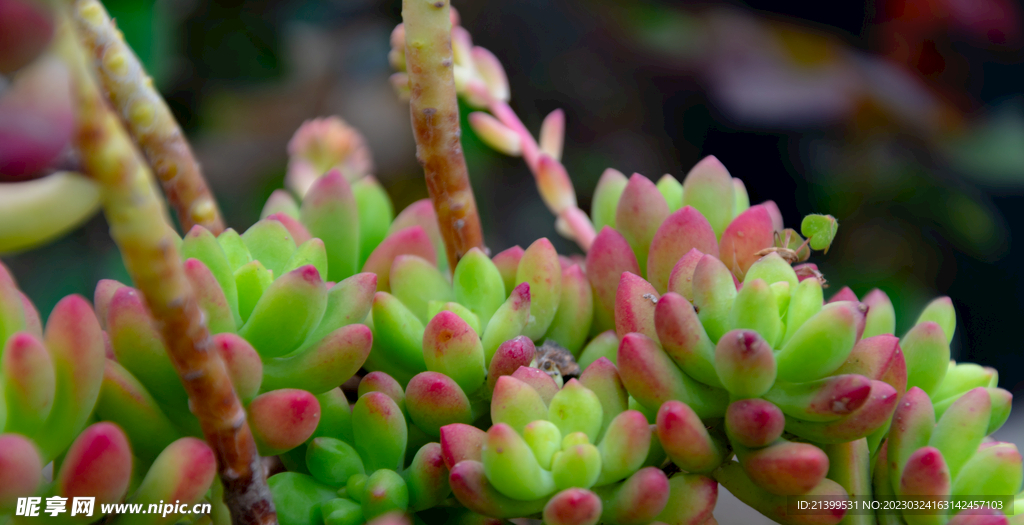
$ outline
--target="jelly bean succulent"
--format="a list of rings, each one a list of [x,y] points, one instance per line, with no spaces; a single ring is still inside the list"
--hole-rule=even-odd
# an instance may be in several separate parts
[[[1,345],[0,369],[3,379],[3,393],[0,404],[0,488],[0,519],[7,521],[18,508],[18,498],[60,498],[70,511],[75,497],[95,497],[93,517],[102,517],[102,505],[124,501],[145,506],[177,500],[189,505],[214,499],[211,489],[217,467],[212,450],[200,439],[175,434],[152,436],[166,429],[142,403],[135,403],[118,373],[119,365],[106,355],[104,333],[89,302],[80,296],[68,296],[57,304],[44,326],[33,304],[21,293],[6,267],[0,265]],[[144,516],[119,515],[111,518],[110,523],[172,524],[179,516],[175,513]],[[119,426],[102,420],[101,412],[112,409],[129,418],[129,425]],[[44,475],[44,466],[58,459],[50,473]],[[77,521],[53,519],[52,523]]]
[[[336,116],[307,121],[289,142],[286,186],[268,198],[259,221],[241,233],[226,226],[178,125],[99,1],[6,0],[0,30],[16,27],[8,47],[0,47],[0,72],[17,71],[11,88],[0,100],[0,124],[10,113],[48,125],[49,137],[15,136],[23,146],[13,158],[0,144],[0,171],[8,178],[37,180],[0,185],[0,219],[0,250],[22,249],[50,240],[102,207],[133,282],[99,281],[92,302],[74,295],[60,301],[45,324],[4,266],[0,270],[0,523],[22,523],[27,502],[93,496],[100,511],[84,518],[55,512],[53,522],[333,525],[480,524],[527,517],[552,525],[713,524],[719,485],[779,523],[1024,523],[1022,458],[1015,446],[989,437],[1008,419],[1012,400],[993,369],[949,360],[957,315],[949,298],[933,300],[903,337],[896,337],[894,304],[877,288],[861,298],[846,287],[825,299],[828,282],[810,258],[839,234],[836,218],[812,214],[790,229],[773,201],[751,205],[745,186],[714,157],[704,158],[680,180],[668,174],[657,181],[609,169],[600,177],[589,214],[580,209],[562,154],[566,121],[561,110],[548,115],[535,139],[512,109],[505,69],[494,53],[475,45],[447,1],[406,0],[391,42],[392,83],[408,107],[430,197],[397,212],[373,172],[372,154],[363,135]],[[485,144],[506,155],[522,156],[560,233],[577,243],[583,254],[559,254],[548,238],[494,253],[485,246],[460,142],[458,97],[470,108],[469,125]],[[1001,497],[1014,507],[968,510],[792,513],[793,496],[845,499]],[[209,503],[209,514],[131,514],[103,503]],[[80,173],[45,171],[68,142],[77,152]],[[23,229],[24,217],[59,204],[60,210]],[[158,187],[185,230],[175,231]]]

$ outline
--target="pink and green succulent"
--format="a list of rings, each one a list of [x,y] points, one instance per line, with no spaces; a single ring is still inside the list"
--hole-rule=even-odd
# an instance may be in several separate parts
[[[177,433],[135,379],[118,372],[124,370],[107,355],[106,335],[88,301],[79,296],[68,296],[57,304],[44,325],[34,306],[17,287],[7,268],[0,264],[0,324],[3,328],[0,370],[3,375],[3,394],[0,400],[0,493],[0,517],[6,519],[17,510],[18,499],[64,497],[69,507],[75,497],[93,497],[95,508],[91,520],[101,519],[103,504],[126,502],[146,505],[178,500],[189,505],[212,501],[211,486],[215,481],[216,459],[204,441]],[[181,517],[175,513],[163,515],[112,515],[110,523],[168,524]],[[120,426],[107,421],[95,422],[105,410],[116,410],[127,422]],[[51,475],[44,475],[43,467],[57,459]],[[64,515],[59,522],[75,523]]]
[[[66,175],[45,195],[83,204],[29,235],[0,228],[0,249],[33,245],[63,231],[101,201],[136,287],[109,280],[98,282],[92,304],[77,295],[60,301],[45,323],[4,266],[0,270],[0,523],[20,523],[19,499],[88,496],[102,503],[209,502],[207,516],[120,514],[54,518],[54,523],[393,525],[418,523],[495,524],[517,518],[538,519],[549,525],[713,524],[719,485],[769,518],[782,523],[1024,523],[1024,467],[1017,447],[990,438],[1009,418],[1012,398],[991,368],[950,360],[957,315],[949,298],[935,299],[902,337],[895,336],[896,312],[886,293],[876,289],[861,298],[847,287],[825,298],[826,281],[809,257],[828,250],[839,229],[835,217],[812,214],[790,229],[773,201],[751,205],[745,186],[714,157],[706,157],[680,179],[604,171],[587,214],[580,208],[562,155],[566,120],[561,110],[548,115],[535,139],[512,109],[505,69],[493,53],[475,45],[446,1],[405,0],[404,21],[392,34],[393,84],[409,105],[430,196],[397,213],[373,172],[372,155],[360,133],[336,117],[307,121],[290,141],[287,185],[269,198],[259,221],[242,233],[225,227],[180,131],[98,1],[81,0],[40,10],[29,0],[15,0],[33,8],[13,12],[56,41],[43,73],[29,69],[0,106],[0,117],[14,106],[73,131],[48,138],[78,147],[93,196],[74,199]],[[503,154],[523,157],[561,234],[577,243],[583,255],[559,254],[547,237],[493,254],[484,246],[459,141],[457,96],[474,109],[469,124],[483,142]],[[1018,501],[1005,511],[788,514],[793,497],[886,498],[996,496]],[[0,71],[21,69],[46,47],[21,34],[22,45],[0,50]],[[49,106],[25,94],[41,78],[73,84],[74,97]],[[155,171],[188,232],[172,234],[151,180]],[[45,167],[54,145],[46,141],[25,150]],[[169,161],[183,175],[167,177]]]

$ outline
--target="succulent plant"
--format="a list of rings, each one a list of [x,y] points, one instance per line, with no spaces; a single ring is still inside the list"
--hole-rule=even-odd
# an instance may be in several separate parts
[[[992,408],[991,424],[986,416],[977,440],[994,432],[1005,420],[1011,396],[991,382],[994,376],[977,365],[951,364],[948,357],[956,316],[949,298],[936,299],[922,313],[916,325],[901,339],[894,338],[895,319],[892,304],[881,290],[872,291],[862,302],[847,287],[826,301],[815,267],[791,265],[806,259],[807,248],[825,249],[836,231],[834,218],[810,215],[800,227],[808,240],[782,228],[775,207],[767,203],[742,210],[730,221],[721,219],[717,231],[698,209],[686,205],[671,213],[666,195],[646,179],[636,175],[628,181],[610,171],[602,179],[594,205],[615,209],[616,224],[626,235],[605,225],[588,252],[587,267],[598,305],[606,298],[605,314],[614,320],[615,333],[591,343],[594,354],[611,356],[618,338],[616,360],[631,398],[657,416],[658,435],[670,459],[684,471],[709,472],[741,499],[777,520],[786,521],[783,495],[871,495],[870,463],[882,441],[892,442],[890,427],[899,401],[907,391],[935,394],[945,408],[956,404],[968,385],[960,377],[985,382],[981,395]],[[727,171],[711,157],[698,164],[684,180],[681,204],[690,201],[721,211],[736,201]],[[983,481],[964,482],[982,495],[1007,495],[1002,487],[990,492]],[[636,217],[656,209],[666,210],[650,224],[638,227]],[[1012,488],[1021,484],[1016,474],[987,471]],[[887,492],[894,495],[949,495],[937,491]],[[646,281],[637,251],[647,247]],[[617,185],[622,188],[621,195],[603,196]],[[948,368],[955,371],[949,383],[943,382]],[[733,453],[738,462],[723,462]]]
[[[369,310],[377,279],[373,273],[347,275],[337,283],[324,283],[331,260],[322,240],[312,237],[301,223],[286,215],[271,214],[240,235],[229,228],[216,237],[202,226],[194,226],[180,243],[184,270],[213,335],[211,343],[225,363],[238,395],[248,406],[248,416],[261,452],[271,455],[284,452],[304,443],[316,428],[320,410],[316,397],[338,387],[360,369],[370,352],[372,335],[362,322]],[[189,411],[188,398],[179,382],[160,335],[138,290],[113,281],[100,281],[94,299],[118,363],[112,367],[111,397],[147,405],[144,411],[164,417],[160,423],[187,435],[199,435],[198,423]],[[321,191],[304,209],[313,215],[326,208],[339,208],[337,195],[325,188],[345,180],[337,172],[316,181]],[[99,416],[125,425],[137,418],[122,406],[100,404]],[[168,440],[174,432],[151,433],[139,426],[151,439]],[[282,428],[280,420],[293,422]]]
[[[25,0],[8,0],[0,8],[39,32],[15,35],[13,48],[0,48],[0,71],[24,69],[0,103],[0,134],[12,110],[53,125],[45,140],[29,141],[13,156],[0,144],[0,172],[22,179],[37,176],[69,141],[78,150],[84,174],[48,174],[19,195],[0,187],[0,199],[25,200],[18,209],[0,208],[0,251],[43,243],[103,206],[135,287],[107,279],[97,284],[92,306],[78,295],[61,300],[45,324],[5,267],[0,266],[0,520],[19,519],[44,499],[94,497],[98,508],[89,519],[55,514],[53,522],[335,525],[481,524],[526,517],[554,525],[713,524],[719,484],[773,520],[785,523],[1022,523],[1024,470],[1018,449],[988,437],[1008,419],[1012,398],[991,368],[949,360],[957,315],[948,297],[930,302],[911,329],[897,339],[893,304],[881,289],[859,298],[847,287],[825,299],[826,280],[809,257],[828,248],[839,230],[835,217],[811,214],[789,229],[772,201],[751,205],[744,184],[713,157],[706,157],[680,181],[668,174],[657,181],[608,169],[598,183],[589,215],[580,209],[562,155],[566,121],[561,110],[549,114],[535,139],[512,110],[505,70],[493,53],[475,46],[446,1],[407,0],[392,42],[393,85],[408,102],[430,196],[395,214],[389,197],[374,177],[371,153],[359,132],[335,116],[306,122],[290,142],[287,187],[270,196],[258,222],[242,233],[226,228],[179,128],[99,2],[92,0],[42,7]],[[483,239],[459,141],[458,96],[475,109],[469,124],[485,143],[505,154],[523,157],[560,232],[577,243],[585,255],[560,255],[546,237],[491,255]],[[960,511],[792,514],[793,497],[849,499],[1000,497],[1017,508]],[[209,503],[210,514],[140,513],[106,504],[171,502]],[[57,203],[68,205],[30,230],[8,221]],[[170,226],[153,174],[186,231],[183,238]],[[33,86],[52,88],[54,97],[40,97]],[[53,47],[35,61],[50,33]]]
[[[444,419],[452,406],[436,406],[439,402],[450,401],[450,391],[437,392],[430,380],[446,383],[442,388],[453,386],[452,380],[441,374],[422,374],[405,390],[391,377],[381,372],[372,372],[363,377],[358,388],[359,399],[351,408],[343,394],[336,390],[324,407],[323,418],[307,445],[282,457],[289,470],[270,477],[270,485],[282,522],[299,524],[332,523],[362,523],[394,511],[423,511],[437,506],[449,497],[448,470],[441,458],[441,446],[413,423],[411,414]],[[409,408],[432,402],[434,406],[414,412]]]
[[[627,408],[627,394],[612,363],[600,358],[577,379],[571,379],[560,389],[549,376],[526,366],[496,380],[490,411],[494,424],[486,431],[457,422],[441,428],[441,447],[444,460],[451,471],[450,482],[456,498],[474,512],[503,519],[541,513],[545,520],[554,523],[647,523],[657,519],[670,523],[701,523],[710,516],[717,495],[717,482],[696,474],[675,473],[671,479],[659,467],[666,457],[644,414]],[[692,498],[691,490],[699,492],[702,498]],[[690,504],[679,504],[680,497]]]
[[[153,436],[168,429],[141,402],[132,407],[133,392],[120,388],[117,364],[106,357],[104,333],[88,301],[79,296],[68,296],[57,304],[44,326],[33,304],[18,289],[7,268],[0,264],[1,342],[0,371],[3,375],[3,397],[0,440],[0,518],[7,519],[18,510],[19,499],[34,498],[40,512],[45,510],[49,498],[62,498],[60,507],[69,513],[76,497],[93,497],[92,521],[104,517],[103,505],[123,502],[146,505],[178,500],[190,505],[206,499],[217,470],[212,450],[202,440],[172,435]],[[107,422],[90,423],[92,415],[112,406],[123,409],[127,424],[123,427]],[[178,516],[174,513],[146,517],[119,515],[112,523],[172,523]],[[59,466],[47,480],[43,473],[43,466],[60,457]]]

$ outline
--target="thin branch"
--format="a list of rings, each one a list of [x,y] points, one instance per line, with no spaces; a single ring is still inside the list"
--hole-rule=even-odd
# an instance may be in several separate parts
[[[74,141],[80,153],[84,171],[100,184],[105,214],[132,280],[141,292],[163,336],[169,356],[187,391],[192,409],[199,420],[206,438],[217,456],[221,479],[225,488],[224,499],[236,525],[268,525],[277,523],[276,513],[242,404],[236,394],[223,362],[212,348],[210,335],[201,311],[187,279],[151,173],[97,87],[65,13],[62,14],[58,45],[74,79],[77,119]],[[103,13],[86,5],[78,12],[89,20]]]
[[[591,219],[578,206],[574,188],[565,168],[560,161],[564,138],[565,116],[560,109],[546,116],[541,127],[540,144],[533,136],[508,104],[510,94],[507,76],[501,63],[493,53],[479,46],[473,46],[469,32],[459,25],[451,8],[453,27],[447,27],[454,61],[453,73],[458,82],[456,86],[457,93],[472,107],[485,108],[491,113],[475,112],[469,114],[469,123],[485,144],[507,155],[522,156],[533,174],[542,198],[556,218],[556,230],[562,235],[575,241],[584,251],[588,251],[596,235]],[[406,100],[418,96],[412,81],[418,72],[414,70],[410,55],[408,24],[408,19],[392,31],[389,61],[397,71],[390,79],[400,99]],[[441,9],[445,5],[435,2],[434,7]],[[426,10],[425,4],[412,4]]]
[[[74,0],[73,5],[73,19],[79,39],[94,61],[96,71],[107,98],[111,102],[163,185],[168,200],[175,209],[184,231],[189,231],[195,224],[202,225],[216,235],[225,229],[223,219],[185,137],[162,97],[154,88],[151,80],[100,2],[96,0]]]
[[[459,113],[453,70],[450,9],[449,0],[403,0],[403,17],[405,28],[406,58],[411,88],[410,110],[417,147],[417,158],[424,168],[426,181],[438,218],[440,230],[446,245],[450,268],[454,269],[460,258],[474,247],[484,249],[481,227],[476,203],[471,188],[460,138]]]

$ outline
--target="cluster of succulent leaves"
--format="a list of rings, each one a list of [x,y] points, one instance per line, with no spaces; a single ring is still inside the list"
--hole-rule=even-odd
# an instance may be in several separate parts
[[[94,497],[96,513],[102,504],[126,502],[148,505],[178,500],[191,505],[203,501],[219,504],[215,489],[210,491],[217,471],[214,453],[203,440],[176,432],[160,436],[151,435],[167,427],[149,426],[160,413],[147,413],[152,406],[124,397],[146,392],[124,373],[109,351],[102,325],[87,300],[79,296],[68,296],[57,304],[44,325],[34,306],[17,287],[8,270],[0,264],[0,324],[2,392],[0,408],[0,521],[8,522],[20,497],[65,498],[68,511],[75,497]],[[111,523],[154,524],[172,523],[178,516],[174,514],[130,515],[113,516]],[[103,421],[102,413],[109,409],[125,409],[126,424],[119,425]],[[48,523],[81,523],[83,518],[72,518],[66,513],[48,518]],[[217,505],[211,516],[226,518],[224,506]],[[44,475],[44,466],[53,462],[52,473]]]
[[[812,250],[827,250],[838,229],[835,218],[814,214],[788,229],[772,201],[751,205],[744,185],[712,157],[702,160],[681,182],[669,175],[656,182],[610,170],[600,179],[584,229],[565,226],[581,214],[560,157],[564,116],[546,119],[538,145],[507,112],[508,88],[500,63],[456,25],[452,33],[456,87],[469,104],[500,114],[471,117],[472,126],[496,149],[527,158],[548,207],[579,242],[592,225],[584,256],[561,256],[546,238],[492,255],[473,248],[450,269],[431,201],[417,201],[398,214],[376,179],[362,137],[334,118],[306,123],[290,144],[289,189],[273,193],[258,222],[241,234],[230,228],[217,236],[197,225],[180,242],[183,267],[234,385],[262,456],[277,456],[268,482],[282,525],[359,525],[398,510],[424,523],[477,523],[515,518],[539,518],[549,525],[712,524],[719,484],[768,517],[787,523],[968,523],[968,514],[786,515],[787,496],[1013,496],[1024,513],[1022,457],[1014,445],[989,438],[1009,417],[1011,398],[992,369],[949,361],[957,316],[948,297],[931,302],[903,338],[896,338],[893,305],[880,289],[859,298],[846,287],[826,300],[824,277],[809,260]],[[229,523],[213,458],[153,319],[138,290],[111,280],[98,283],[92,305],[77,295],[61,300],[46,323],[0,265],[0,523],[8,522],[19,497],[91,496],[101,503],[210,502],[214,513],[204,516],[142,514],[92,517],[116,523]],[[408,88],[402,30],[393,35],[396,87]],[[48,522],[84,522],[65,514]]]
[[[1013,445],[987,439],[1008,417],[1011,399],[992,369],[949,361],[955,314],[947,297],[931,302],[912,329],[897,339],[892,303],[877,289],[860,300],[847,288],[825,301],[823,279],[806,258],[835,235],[834,218],[812,215],[798,232],[785,229],[772,202],[750,206],[743,185],[711,157],[696,166],[681,183],[668,176],[657,183],[608,171],[599,184],[591,213],[600,231],[584,259],[559,256],[547,239],[489,256],[475,249],[448,274],[431,203],[416,202],[393,219],[389,200],[372,177],[348,178],[336,169],[315,180],[300,202],[284,191],[272,195],[261,220],[241,234],[229,229],[217,237],[197,226],[180,243],[187,273],[246,411],[261,454],[278,456],[286,469],[268,480],[284,525],[357,525],[397,509],[429,522],[539,517],[551,525],[706,523],[712,518],[719,483],[773,520],[796,523],[809,517],[785,516],[787,495],[1012,495],[1021,489],[1021,458]],[[111,280],[98,284],[93,305],[74,295],[59,303],[43,330],[38,314],[4,271],[0,285],[5,346],[2,360],[6,414],[0,465],[22,475],[0,487],[0,512],[11,513],[17,495],[90,495],[102,502],[211,501],[214,524],[227,519],[214,478],[215,464],[152,320],[137,290]],[[170,524],[183,516],[120,515],[117,521]],[[361,375],[351,400],[338,386]],[[53,481],[42,479],[42,466],[55,459]],[[842,516],[810,516],[820,522],[838,522]],[[916,524],[919,515],[894,516]]]
[[[788,495],[1013,495],[1022,489],[1021,457],[1012,444],[981,442],[1007,421],[1012,395],[997,386],[996,371],[971,364],[956,364],[949,360],[956,315],[949,298],[933,300],[902,339],[896,338],[894,308],[885,293],[875,289],[861,300],[846,287],[825,302],[822,279],[813,264],[790,265],[803,259],[801,237],[784,229],[776,207],[770,202],[748,207],[745,191],[712,157],[697,164],[681,186],[669,177],[655,185],[639,175],[629,179],[611,171],[602,178],[595,196],[594,222],[604,226],[587,256],[587,271],[595,291],[595,306],[613,320],[615,333],[599,353],[615,359],[629,394],[654,417],[663,448],[674,463],[685,471],[709,473],[739,498],[777,521],[800,522],[801,517],[784,515]],[[800,227],[812,249],[825,249],[835,232],[834,219],[810,215]],[[903,438],[911,404],[920,423],[913,438]],[[946,522],[948,516],[907,516],[906,521]]]

